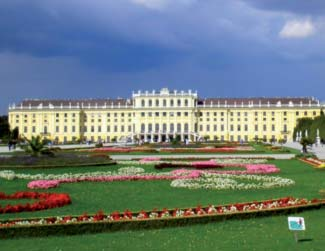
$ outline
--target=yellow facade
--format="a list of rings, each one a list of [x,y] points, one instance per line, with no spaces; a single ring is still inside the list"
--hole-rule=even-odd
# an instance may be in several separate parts
[[[141,140],[151,142],[157,142],[168,141],[178,136],[182,141],[187,139],[193,141],[202,139],[232,141],[251,141],[256,138],[283,140],[293,141],[292,133],[299,118],[306,117],[312,118],[319,115],[323,105],[313,98],[274,98],[200,99],[195,91],[170,91],[165,88],[158,92],[137,92],[133,94],[131,99],[83,100],[25,100],[17,105],[10,105],[9,110],[9,121],[11,128],[19,127],[20,136],[29,138],[39,135],[58,143],[65,142],[89,141],[96,142],[128,141]]]

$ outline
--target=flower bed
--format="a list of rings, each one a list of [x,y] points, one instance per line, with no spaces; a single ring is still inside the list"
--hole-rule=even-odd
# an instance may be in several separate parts
[[[0,193],[0,200],[34,199],[39,200],[31,204],[29,203],[23,204],[11,205],[9,204],[4,207],[0,207],[0,214],[9,213],[16,213],[28,211],[36,211],[48,209],[57,207],[61,207],[70,204],[71,200],[68,194],[47,193],[29,192],[17,192],[11,195],[7,195],[3,193]]]
[[[118,147],[101,147],[103,148],[98,148],[87,150],[81,150],[84,151],[99,153],[134,153],[138,152],[149,153],[157,153],[157,151],[156,149],[141,147],[124,147],[126,148]]]
[[[205,169],[209,169],[229,167],[236,167],[245,168],[246,170],[247,171],[232,170],[218,171],[214,171],[214,173],[235,174],[264,174],[275,173],[280,172],[280,168],[279,170],[275,165],[271,164],[255,164],[233,163],[226,163],[228,162],[222,163],[217,162],[214,160],[209,160],[211,161],[189,162],[167,162],[169,163],[164,162],[156,164],[155,167],[156,169],[173,168],[188,168]]]
[[[233,146],[231,147],[226,147],[212,148],[208,147],[204,148],[161,148],[159,151],[163,153],[225,153],[244,152],[251,152],[256,150],[253,147],[249,146]]]
[[[198,178],[189,180],[190,179],[177,179],[172,181],[171,184],[172,187],[180,188],[197,189],[205,189],[224,190],[228,189],[235,190],[263,189],[266,189],[278,187],[284,187],[293,185],[296,183],[290,179],[273,176],[251,175],[244,175],[222,174],[207,172],[203,172]],[[237,180],[244,181],[248,181],[252,183],[237,182]]]
[[[325,162],[315,158],[301,158],[300,160],[313,166],[317,168],[325,168]]]
[[[123,212],[113,212],[109,214],[105,214],[101,211],[94,215],[64,216],[14,220],[0,221],[0,238],[23,236],[59,235],[95,232],[112,231],[155,228],[177,226],[200,223],[237,218],[241,219],[246,218],[279,214],[286,214],[308,209],[320,208],[325,205],[325,201],[316,199],[312,200],[303,199],[299,199],[291,197],[284,198],[256,202],[238,203],[215,206],[211,205],[207,206],[197,206],[192,208],[174,209],[166,209],[158,210],[134,212],[127,210]]]
[[[119,175],[119,174],[103,176],[88,176],[72,178],[65,178],[53,180],[37,180],[29,182],[27,186],[31,189],[45,189],[57,187],[60,183],[72,183],[88,181],[93,182],[103,182],[126,181],[136,181],[140,180],[144,181],[163,180],[186,179],[193,179],[198,178],[201,174],[199,171],[193,170],[186,173],[179,174],[167,173],[149,173],[129,175]]]

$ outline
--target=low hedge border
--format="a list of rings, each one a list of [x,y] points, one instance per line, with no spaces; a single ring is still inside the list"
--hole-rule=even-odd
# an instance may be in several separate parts
[[[323,200],[318,202],[304,205],[292,206],[273,209],[255,210],[242,212],[238,212],[219,214],[210,214],[190,216],[159,218],[155,218],[131,220],[104,221],[92,222],[81,222],[58,224],[30,225],[6,227],[0,228],[0,238],[35,237],[57,235],[73,235],[94,233],[123,231],[147,229],[157,229],[161,228],[186,226],[196,224],[207,224],[212,222],[216,222],[228,220],[235,220],[237,219],[242,220],[257,217],[261,217],[283,215],[298,213],[307,210],[320,209],[325,206],[325,200]]]
[[[76,167],[81,167],[98,166],[115,165],[118,163],[115,161],[108,161],[110,162],[96,163],[87,163],[71,164],[53,165],[30,165],[32,166],[24,165],[0,165],[0,170],[15,169],[31,168],[34,169],[53,168],[57,168]]]

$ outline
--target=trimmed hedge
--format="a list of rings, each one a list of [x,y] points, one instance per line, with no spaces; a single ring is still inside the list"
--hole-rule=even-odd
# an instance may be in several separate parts
[[[58,224],[30,225],[7,227],[0,228],[0,238],[32,237],[56,235],[72,235],[93,233],[123,231],[146,229],[156,229],[160,228],[185,226],[195,224],[204,224],[221,221],[237,219],[247,219],[255,217],[259,217],[294,214],[307,210],[318,209],[325,206],[325,201],[321,201],[316,203],[291,207],[286,207],[274,209],[257,210],[253,211],[228,213],[224,214],[211,214],[180,217],[161,218],[130,220],[107,221],[89,222],[82,222]]]
[[[15,169],[30,168],[34,169],[43,168],[55,168],[74,167],[81,167],[98,166],[115,165],[118,163],[115,161],[108,161],[110,162],[96,163],[86,163],[70,164],[52,165],[35,165],[31,166],[23,165],[0,165],[0,170],[3,169],[5,170],[10,169]]]

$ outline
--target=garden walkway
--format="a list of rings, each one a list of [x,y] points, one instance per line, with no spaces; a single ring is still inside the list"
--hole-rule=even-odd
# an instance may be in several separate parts
[[[312,147],[308,147],[308,151],[314,154],[320,159],[324,160],[325,158],[325,146],[318,145],[320,146],[313,145]],[[302,147],[300,143],[296,142],[289,142],[283,145],[286,147],[293,148],[293,149],[302,150]]]
[[[276,159],[290,159],[296,156],[293,154],[177,154],[159,155],[155,155],[149,154],[151,155],[147,155],[143,154],[145,155],[110,155],[111,158],[115,160],[128,160],[136,158],[154,157],[181,158],[231,158],[253,158],[268,157]]]

